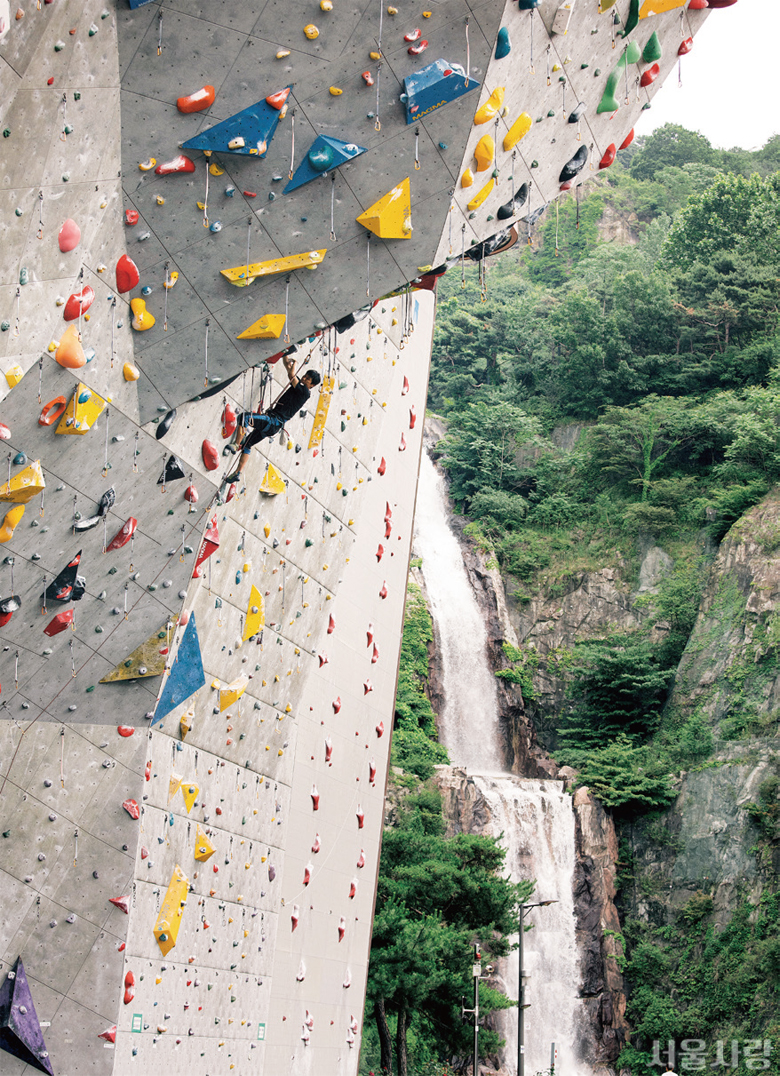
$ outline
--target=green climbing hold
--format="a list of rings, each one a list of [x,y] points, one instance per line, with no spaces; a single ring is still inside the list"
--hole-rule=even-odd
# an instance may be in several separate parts
[[[642,56],[643,62],[652,63],[661,59],[663,52],[657,32],[653,32],[645,46]]]
[[[627,37],[636,26],[639,20],[639,16],[640,0],[631,0],[629,12],[626,23],[625,29],[622,34],[623,38]]]
[[[29,270],[23,266],[20,270],[19,279],[19,285],[26,285],[29,281]]]
[[[95,686],[94,685],[90,685],[85,691],[85,693],[90,693],[94,691],[95,690]]]

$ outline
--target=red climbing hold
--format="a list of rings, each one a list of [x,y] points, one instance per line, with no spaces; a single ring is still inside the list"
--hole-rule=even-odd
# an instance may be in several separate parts
[[[339,943],[342,941],[345,935],[346,926],[346,922],[345,917],[341,916],[339,920],[338,929],[338,937]]]
[[[97,1036],[109,1042],[114,1043],[116,1042],[117,1025],[113,1025],[102,1032]]]
[[[421,37],[421,31],[419,28],[415,28],[414,30],[404,35],[404,40],[407,44],[417,42]]]
[[[72,624],[74,616],[74,609],[68,609],[56,614],[47,626],[43,629],[45,634],[50,637],[54,636],[65,630],[69,624]]]
[[[325,759],[326,763],[331,761],[333,746],[332,740],[330,738],[326,738],[325,743]]]
[[[614,162],[616,157],[617,149],[614,143],[613,143],[608,146],[599,164],[599,170],[611,167]]]
[[[124,546],[129,542],[136,530],[139,521],[133,517],[129,517],[107,546],[106,551],[114,551]]]
[[[376,761],[372,758],[369,763],[369,782],[374,786],[376,778],[377,766]]]
[[[142,845],[140,855],[141,853],[141,859],[144,860],[148,858],[149,854],[148,850],[144,845],[143,847]]]
[[[205,85],[200,89],[188,95],[177,98],[177,108],[180,112],[185,114],[198,112],[207,109],[213,104],[215,97],[215,88],[211,85]]]
[[[384,725],[381,720],[377,725],[375,729],[378,738],[382,738],[384,731]]]
[[[404,376],[402,389],[401,394],[402,396],[406,395],[409,391],[409,384],[408,377]]]
[[[131,290],[138,285],[140,278],[140,274],[138,268],[128,255],[124,254],[118,260],[116,268],[116,286],[118,292],[123,293]]]
[[[689,10],[702,10],[707,8],[710,6],[707,0],[690,0]]]
[[[318,853],[321,847],[321,843],[320,836],[316,832],[313,844],[311,849],[314,854]]]
[[[356,895],[357,883],[356,879],[353,879],[350,884],[349,895],[349,899],[353,899]]]
[[[688,37],[682,41],[678,49],[678,56],[686,55],[692,50],[693,46],[693,37]]]
[[[209,439],[204,439],[202,446],[202,457],[205,468],[209,471],[213,471],[217,469],[219,465],[219,455],[216,447]]]
[[[329,660],[327,654],[322,652],[317,655],[319,662],[319,668],[321,668],[326,664],[327,664]]]
[[[77,319],[80,313],[85,313],[93,303],[95,296],[94,290],[91,286],[87,285],[82,288],[81,292],[72,294],[68,299],[65,305],[63,315],[65,321],[71,321]]]
[[[197,578],[199,574],[198,570],[201,564],[219,547],[220,541],[217,525],[216,513],[212,518],[208,529],[206,530],[202,544],[197,557],[193,578]]]
[[[125,914],[129,914],[130,899],[129,895],[124,895],[122,896],[109,898],[110,902],[117,907],[122,910]]]
[[[386,500],[386,508],[384,517],[385,521],[386,521],[392,518],[392,510],[390,504]]]
[[[391,536],[392,530],[392,523],[386,519],[385,524],[385,532],[384,536],[386,540]]]
[[[118,734],[122,737],[127,738],[133,735],[135,730],[134,726],[120,725],[116,727]]]
[[[416,422],[416,411],[414,406],[411,406],[409,414],[409,428],[414,429]]]
[[[137,820],[140,816],[140,807],[134,799],[127,799],[122,804],[122,806],[130,816],[132,819]]]
[[[419,55],[427,49],[429,44],[428,39],[424,39],[417,44],[418,45],[411,46],[407,49],[407,53],[411,56],[415,56]]]
[[[290,86],[284,89],[269,95],[265,98],[265,102],[277,110],[281,110],[285,103],[290,92]]]
[[[329,617],[329,621],[327,630],[327,634],[332,634],[336,626],[334,617],[331,614]]]
[[[715,9],[720,8],[725,8],[731,6],[737,2],[737,0],[708,0],[708,6]]]
[[[138,223],[139,217],[139,211],[131,209],[127,209],[125,212],[125,222],[127,226],[133,226]]]
[[[198,494],[197,490],[195,486],[190,484],[185,491],[184,496],[185,501],[192,504],[196,503],[198,500]]]
[[[152,764],[151,760],[148,760],[145,769],[145,780],[148,782],[151,778],[151,770]]]
[[[373,691],[373,688],[371,684],[370,680],[367,679],[363,684],[364,690],[364,696]]]
[[[312,786],[311,797],[314,811],[318,811],[319,806],[320,795],[315,784]]]
[[[365,853],[363,849],[361,849],[359,857],[357,861],[357,868],[362,869],[365,865]]]
[[[619,147],[619,151],[625,149],[633,142],[635,133],[633,127]]]
[[[371,659],[371,663],[374,664],[378,661],[379,657],[379,653],[378,648],[376,644],[373,645],[373,650]]]
[[[0,440],[10,440],[11,436],[11,432],[9,427],[3,423],[0,423]]]
[[[560,185],[560,191],[563,192],[570,190],[574,183],[574,179],[565,182]]]
[[[377,550],[376,554],[375,554],[378,562],[381,561],[382,557],[384,553],[384,546],[380,543]]]
[[[332,707],[335,714],[339,714],[342,705],[340,697],[337,697],[332,703]]]
[[[81,233],[79,227],[73,219],[69,218],[62,223],[58,235],[59,248],[61,252],[68,252],[74,249],[80,243]]]
[[[222,438],[226,439],[235,433],[237,422],[236,412],[230,404],[226,402],[222,415]]]
[[[640,81],[640,86],[644,88],[652,84],[656,80],[660,73],[660,65],[655,63],[642,74]]]
[[[386,461],[383,456],[377,469],[377,473],[381,476],[384,476],[386,469]]]
[[[311,869],[309,865],[306,865],[304,869],[303,884],[305,886],[309,886],[311,879]]]
[[[371,645],[373,641],[374,637],[373,632],[373,625],[369,624],[367,631],[367,647]]]
[[[195,164],[189,157],[184,154],[179,154],[178,156],[166,162],[159,164],[155,169],[155,174],[160,175],[165,175],[183,173],[193,173],[195,170]]]
[[[229,503],[235,495],[236,489],[236,484],[232,484],[229,488],[225,499],[225,503]]]
[[[402,452],[406,450],[406,443],[404,434],[402,432],[398,451]]]
[[[299,906],[296,904],[294,904],[291,914],[291,928],[294,933],[299,921]]]
[[[127,1005],[133,1000],[134,996],[135,979],[132,971],[127,971],[124,981],[125,990],[124,993],[124,1004]]]

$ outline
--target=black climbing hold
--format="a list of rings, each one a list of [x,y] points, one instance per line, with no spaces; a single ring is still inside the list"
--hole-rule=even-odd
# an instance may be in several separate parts
[[[559,183],[565,183],[577,176],[583,170],[588,158],[588,150],[586,146],[582,145],[574,156],[566,163],[561,171],[559,178]]]
[[[177,414],[177,409],[172,407],[165,415],[160,422],[155,431],[156,439],[160,440],[161,438],[165,436],[170,429]]]
[[[157,482],[158,485],[162,485],[168,482],[185,478],[185,472],[182,463],[175,454],[172,454],[166,461],[162,473]]]
[[[569,124],[578,123],[585,112],[587,106],[586,102],[580,102],[570,114],[568,120]]]
[[[479,261],[511,246],[517,240],[517,234],[515,228],[509,228],[501,231],[482,242],[475,245],[465,252],[465,258],[475,261]]]
[[[528,183],[524,183],[515,194],[514,198],[499,208],[496,215],[499,220],[505,220],[516,216],[519,211],[525,203],[528,197],[529,189]]]
[[[65,603],[74,600],[78,600],[83,596],[85,585],[79,588],[78,568],[80,564],[82,550],[80,550],[75,556],[55,578],[45,591],[45,599]],[[76,594],[76,590],[80,591]]]

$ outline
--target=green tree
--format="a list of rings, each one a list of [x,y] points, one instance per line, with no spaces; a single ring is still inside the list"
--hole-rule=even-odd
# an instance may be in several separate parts
[[[495,838],[461,834],[446,839],[439,792],[425,790],[405,800],[398,825],[386,831],[383,842],[368,981],[368,995],[377,1025],[380,1048],[380,1072],[393,1072],[391,1019],[395,1024],[395,1053],[398,1076],[418,1071],[424,1061],[437,1056],[448,1056],[468,1050],[469,1030],[460,1021],[461,996],[468,995],[471,984],[472,944],[478,939],[494,957],[509,952],[507,936],[516,931],[519,902],[529,897],[533,883],[514,884],[502,876],[505,853]],[[480,989],[480,1007],[486,1011],[513,1004],[483,985]],[[487,1052],[499,1045],[495,1033],[482,1031],[482,1049]],[[413,1029],[420,1056],[409,1061],[408,1038]]]
[[[686,164],[693,163],[718,167],[720,163],[720,156],[706,137],[697,132],[690,131],[680,125],[668,123],[645,138],[640,148],[633,156],[630,166],[631,175],[637,179],[653,180],[659,171],[674,166],[681,167]]]

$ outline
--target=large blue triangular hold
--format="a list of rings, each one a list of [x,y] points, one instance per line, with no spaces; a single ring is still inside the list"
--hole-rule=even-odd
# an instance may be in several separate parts
[[[256,155],[264,158],[278,124],[282,108],[290,91],[289,87],[248,107],[182,143],[183,149],[214,151],[239,155]]]
[[[152,721],[153,725],[158,723],[177,706],[188,699],[196,691],[206,683],[194,612],[189,619],[172,665],[158,701]]]
[[[53,1071],[40,1026],[22,961],[20,956],[0,989],[0,1049],[20,1058],[23,1062],[37,1070],[53,1076]]]
[[[303,185],[366,152],[366,148],[324,135],[319,135],[312,144],[306,156],[296,170],[292,178],[285,187],[283,193],[286,193]]]
[[[404,94],[402,98],[406,107],[406,124],[418,121],[431,112],[481,86],[479,81],[468,77],[460,65],[448,63],[445,59],[439,59],[404,79]]]

